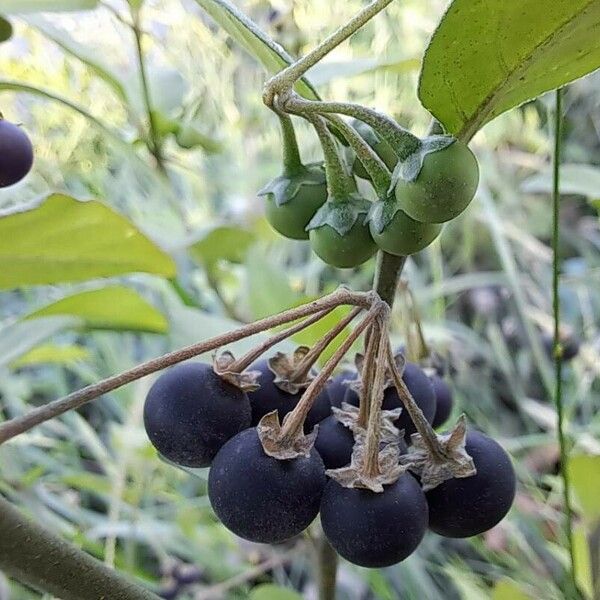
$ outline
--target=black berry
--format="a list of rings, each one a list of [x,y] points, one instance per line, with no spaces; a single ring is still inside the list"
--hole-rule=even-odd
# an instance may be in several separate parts
[[[352,563],[365,567],[380,568],[400,562],[414,552],[426,532],[428,520],[428,509],[424,494],[414,477],[408,473],[403,475],[394,484],[384,487],[383,493],[375,493],[369,490],[343,487],[334,480],[330,480],[325,488],[321,504],[321,521],[326,537],[337,552]]]
[[[313,449],[308,457],[301,457],[289,460],[278,460],[265,454],[255,428],[251,428],[237,435],[224,445],[213,461],[208,480],[208,492],[212,507],[223,524],[236,535],[251,541],[261,543],[279,543],[300,534],[317,517],[321,498],[326,482],[324,466],[319,454]]]
[[[192,467],[208,467],[213,458],[226,441],[250,425],[251,419],[250,404],[246,393],[225,381],[216,374],[210,365],[194,362],[180,364],[164,372],[151,387],[144,404],[144,424],[150,441],[165,458],[180,465]]]
[[[17,183],[25,177],[32,167],[34,157],[32,144],[22,128],[0,118],[0,188],[8,187]]]
[[[466,452],[472,457],[478,473],[471,477],[448,480],[426,493],[429,509],[429,526],[434,532],[446,537],[461,538],[473,536],[489,530],[502,520],[509,510],[515,497],[516,480],[514,471],[510,458],[501,446],[491,438],[477,431],[469,431],[466,440]]]
[[[436,409],[436,401],[433,386],[430,380],[422,369],[417,365],[413,363],[406,363],[402,378],[416,403],[422,410],[426,419],[432,424]],[[395,424],[399,429],[405,429],[405,441],[410,444],[410,436],[417,431],[407,411],[403,409],[402,413]],[[385,410],[392,410],[403,406],[397,393],[395,387],[388,387],[384,393],[384,398],[382,408]],[[359,406],[359,397],[357,392],[350,387],[346,394],[344,401],[355,406]]]
[[[335,416],[331,416],[323,420],[319,425],[318,434],[315,444],[315,448],[320,455],[327,469],[335,469],[343,467],[350,463],[354,442],[354,435],[350,429],[337,420]]]
[[[573,359],[578,355],[580,347],[580,343],[576,336],[570,335],[561,338],[560,342],[562,349],[562,361],[569,361]],[[546,333],[542,333],[542,343],[548,356],[553,357],[554,349],[554,338],[552,334]]]
[[[329,397],[332,406],[340,408],[349,384],[348,382],[355,380],[358,376],[357,372],[352,370],[346,369],[334,377],[332,379],[327,386],[327,390]]]
[[[275,375],[268,365],[267,359],[258,361],[250,366],[249,370],[259,371],[260,375],[257,382],[260,386],[258,390],[248,393],[252,411],[252,425],[257,425],[263,416],[274,410],[278,411],[280,423],[284,416],[293,410],[302,396],[302,392],[291,394],[282,390],[274,383]],[[305,432],[312,431],[315,425],[331,414],[331,404],[325,387],[314,401],[305,421]]]
[[[433,375],[431,379],[436,399],[436,406],[435,415],[432,424],[433,428],[438,428],[446,422],[452,412],[453,406],[453,401],[452,392],[449,386],[442,378],[437,375]]]

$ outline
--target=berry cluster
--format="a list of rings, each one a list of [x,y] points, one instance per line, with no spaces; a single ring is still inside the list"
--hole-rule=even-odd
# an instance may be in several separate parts
[[[27,136],[20,127],[4,120],[0,112],[0,188],[8,187],[17,183],[27,175],[33,164],[34,157],[32,144]]]
[[[208,488],[210,503],[222,523],[238,536],[258,543],[279,543],[302,533],[319,514],[324,532],[338,553],[353,563],[368,567],[381,567],[401,561],[416,549],[428,529],[446,537],[468,537],[484,532],[496,524],[507,514],[515,495],[515,476],[509,457],[496,442],[477,430],[467,430],[463,417],[449,433],[437,435],[431,427],[444,424],[452,409],[452,393],[441,372],[404,361],[403,354],[392,355],[383,325],[378,330],[369,316],[355,330],[355,339],[369,325],[365,355],[357,355],[356,370],[348,369],[331,378],[330,374],[350,346],[352,339],[317,373],[313,364],[332,334],[316,350],[300,347],[290,356],[279,353],[268,359],[256,358],[256,350],[236,361],[228,352],[216,358],[214,366],[196,362],[180,364],[162,374],[149,391],[144,408],[145,428],[152,443],[165,458],[181,466],[209,467]],[[332,333],[337,334],[346,321]]]

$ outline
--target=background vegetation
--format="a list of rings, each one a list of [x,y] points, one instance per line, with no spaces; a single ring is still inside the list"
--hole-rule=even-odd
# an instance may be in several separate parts
[[[60,192],[35,219],[0,223],[0,410],[6,419],[161,353],[283,309],[345,283],[357,289],[369,289],[374,261],[357,270],[332,270],[312,255],[306,244],[283,240],[266,225],[256,190],[280,171],[278,124],[260,100],[265,73],[193,0],[146,0],[139,22],[123,0],[106,0],[95,11],[10,17],[15,35],[0,47],[0,108],[7,118],[22,123],[36,145],[36,168],[23,184],[0,192],[0,210],[19,208],[50,192]],[[501,442],[513,455],[519,478],[518,499],[508,519],[483,537],[468,541],[450,541],[430,535],[415,555],[390,570],[368,571],[341,565],[339,598],[474,599],[562,598],[560,587],[568,566],[552,392],[552,364],[542,343],[551,329],[551,176],[553,95],[548,95],[497,118],[472,140],[484,176],[475,202],[430,248],[410,260],[405,272],[419,307],[428,341],[450,359],[457,410]],[[0,492],[44,524],[99,558],[140,579],[167,598],[246,598],[256,584],[272,581],[314,598],[306,539],[275,548],[240,543],[217,522],[207,501],[205,473],[187,473],[160,462],[142,430],[141,409],[150,380],[142,380],[0,447]],[[575,488],[577,580],[585,597],[598,595],[600,491],[600,344],[599,327],[600,79],[598,72],[571,85],[564,95],[565,120],[561,217],[563,324],[581,343],[580,353],[564,370],[568,434],[574,445],[569,466]],[[417,77],[424,49],[446,2],[407,0],[395,3],[308,75],[322,95],[378,107],[420,135],[426,131],[431,117],[416,98]],[[360,1],[250,0],[236,3],[294,56],[305,52],[363,6]],[[36,250],[53,247],[56,237],[82,259],[60,281],[36,264]],[[141,82],[135,36],[126,22],[140,29],[153,128],[146,129],[148,105]],[[41,597],[0,575],[0,598],[19,600]],[[318,142],[306,126],[299,126],[305,158],[318,158]],[[130,227],[129,243],[119,247],[106,243],[105,232]],[[403,302],[394,310],[396,341],[403,340]],[[83,214],[68,196],[103,201]],[[192,585],[176,585],[175,573],[193,572]],[[311,343],[323,333],[313,327],[299,341]],[[0,13],[12,4],[0,1]]]

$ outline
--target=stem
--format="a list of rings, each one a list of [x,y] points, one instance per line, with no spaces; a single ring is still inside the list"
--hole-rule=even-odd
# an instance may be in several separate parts
[[[349,178],[345,171],[336,147],[334,139],[327,127],[323,118],[317,115],[312,115],[307,118],[313,125],[319,138],[324,154],[328,193],[331,200],[344,202],[352,192],[349,182]]]
[[[370,404],[368,395],[372,387],[372,383],[377,369],[376,358],[380,331],[374,322],[368,333],[368,338],[364,358],[363,366],[360,377],[359,404],[359,414],[357,423],[361,427],[366,429],[368,424],[370,409]]]
[[[560,267],[559,251],[560,233],[560,160],[562,125],[562,89],[556,89],[556,102],[554,128],[553,186],[552,200],[553,204],[553,227],[552,238],[553,260],[552,301],[553,305],[554,333],[555,398],[557,417],[557,432],[560,451],[561,471],[563,482],[563,493],[565,509],[565,523],[570,561],[570,575],[574,589],[577,589],[573,533],[573,511],[571,503],[570,484],[570,478],[568,468],[568,442],[566,438],[564,423],[564,410],[562,392],[562,351],[560,339],[560,304],[559,289]]]
[[[374,0],[349,21],[330,35],[308,54],[280,72],[267,82],[263,94],[263,100],[267,106],[272,106],[275,96],[279,93],[292,88],[295,82],[299,79],[313,66],[344,41],[357,31],[394,0]]]
[[[281,108],[287,111],[304,116],[311,113],[324,114],[333,113],[342,114],[353,117],[362,121],[369,125],[390,144],[401,161],[420,147],[421,142],[418,137],[409,132],[388,116],[384,114],[357,104],[341,102],[308,101],[301,98],[296,94],[290,94],[282,99]]]
[[[107,393],[148,375],[178,363],[261,332],[324,310],[346,304],[368,308],[377,300],[373,293],[353,292],[343,287],[320,299],[243,326],[238,329],[196,344],[191,345],[146,362],[121,373],[76,391],[60,399],[35,409],[24,415],[0,424],[0,444],[42,423],[78,407]]]
[[[391,184],[391,175],[386,165],[377,154],[354,129],[340,118],[334,115],[328,115],[327,119],[334,124],[336,128],[345,140],[347,141],[354,151],[370,177],[376,192],[381,199],[385,199],[388,195]]]
[[[302,432],[305,419],[312,406],[314,401],[337,366],[363,332],[373,321],[381,311],[381,304],[374,303],[365,317],[344,341],[324,366],[317,377],[312,381],[293,410],[285,416],[281,430],[281,440],[293,440]]]
[[[387,303],[391,308],[393,306],[400,276],[406,263],[406,257],[392,255],[379,250],[377,257],[376,271],[374,279],[373,288],[383,301]]]
[[[139,18],[139,11],[132,11],[132,30],[135,38],[138,62],[144,103],[148,118],[150,139],[149,150],[154,157],[158,168],[161,173],[166,174],[166,169],[162,152],[162,146],[157,122],[152,107],[151,97],[144,56],[142,45],[142,33]]]
[[[291,118],[286,114],[279,112],[277,114],[279,119],[282,133],[283,143],[283,156],[284,174],[287,176],[292,176],[299,173],[304,168],[301,158],[296,135]]]
[[[430,355],[430,349],[426,342],[422,327],[419,311],[412,292],[409,287],[407,282],[403,282],[402,289],[408,314],[407,325],[406,354],[411,361],[418,362]],[[414,325],[416,332],[416,340],[412,333],[411,325]],[[416,348],[413,347],[413,339],[416,343]]]
[[[315,557],[318,585],[318,596],[319,600],[335,600],[336,584],[336,577],[338,561],[338,556],[336,552],[329,543],[324,534],[321,534],[315,541]]]
[[[0,568],[8,575],[26,585],[65,600],[96,600],[103,598],[114,600],[160,600],[155,594],[128,580],[96,559],[22,515],[10,502],[0,495]]]

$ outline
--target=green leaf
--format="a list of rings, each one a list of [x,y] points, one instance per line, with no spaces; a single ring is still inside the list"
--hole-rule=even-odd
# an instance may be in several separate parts
[[[48,20],[41,16],[29,16],[22,19],[32,27],[36,29],[46,37],[58,45],[64,51],[71,56],[79,60],[89,67],[94,73],[108,83],[121,99],[125,101],[127,100],[126,88],[124,83],[108,64],[105,64],[101,57],[96,50],[84,46],[73,39],[68,31],[55,26]]]
[[[98,0],[0,0],[0,11],[6,14],[23,14],[41,12],[56,12],[73,11],[90,10],[96,8],[98,4]]]
[[[580,195],[590,199],[596,199],[600,198],[600,170],[597,166],[586,164],[578,164],[573,163],[560,165],[560,192],[563,194]],[[535,194],[551,194],[553,189],[552,178],[552,173],[548,171],[534,175],[523,182],[521,187],[524,192]]]
[[[447,131],[467,141],[484,125],[502,113],[548,91],[562,86],[600,67],[600,2],[596,0],[549,0],[541,4],[538,0],[503,1],[493,0],[454,0],[445,14],[433,36],[424,58],[419,87],[419,96],[423,104],[445,127]]]
[[[153,306],[134,290],[123,286],[110,286],[98,289],[86,291],[63,298],[29,314],[24,318],[29,319],[42,316],[63,315],[69,315],[81,318],[86,328],[159,333],[165,333],[168,328],[168,324],[164,316]]]
[[[0,15],[0,43],[8,41],[12,37],[13,33],[13,28],[11,23],[7,19]]]
[[[27,321],[13,323],[0,329],[0,367],[10,364],[53,335],[65,329],[81,325],[81,321],[74,317],[66,317],[48,317]]]
[[[85,348],[79,345],[67,345],[43,344],[34,348],[11,363],[12,369],[47,364],[68,365],[78,361],[87,360],[90,355],[89,351]]]
[[[39,204],[22,210],[0,213],[0,290],[31,285],[71,282],[135,272],[143,272],[172,277],[176,271],[175,263],[170,256],[161,250],[124,217],[98,201],[79,201],[63,194],[53,194]]]
[[[530,600],[530,597],[524,593],[519,585],[514,581],[508,578],[503,578],[497,582],[497,583],[494,587],[492,595],[492,600]]]
[[[302,600],[302,596],[295,591],[273,584],[263,584],[253,588],[248,597],[248,600]]]
[[[189,150],[200,147],[206,152],[210,154],[221,152],[223,147],[221,142],[210,137],[202,133],[194,123],[185,122],[180,124],[175,137],[177,143],[181,148]]]
[[[248,250],[255,240],[255,235],[251,232],[241,228],[229,226],[219,226],[208,230],[196,241],[189,246],[188,250],[193,259],[202,265],[208,270],[213,270],[216,264],[222,260],[236,264],[240,264],[244,262]]]
[[[594,596],[594,587],[592,571],[592,560],[589,546],[585,528],[582,526],[577,526],[573,532],[573,543],[574,563],[575,577],[578,587],[584,594],[585,598],[591,600]]]
[[[273,40],[242,12],[228,0],[195,0],[236,42],[237,42],[252,56],[258,59],[269,72],[274,74],[291,64],[294,60],[282,47]],[[318,100],[319,96],[309,81],[305,77],[296,84],[296,91],[308,99]]]
[[[584,516],[592,524],[600,519],[600,503],[598,500],[600,497],[600,455],[574,455],[569,458],[568,467],[570,479]]]

